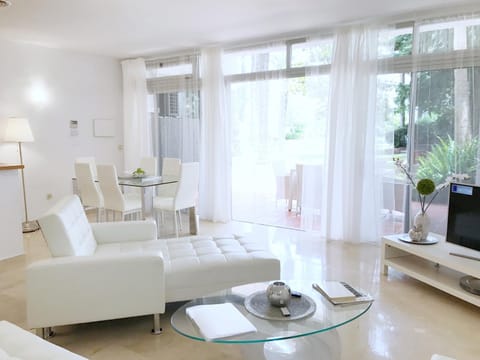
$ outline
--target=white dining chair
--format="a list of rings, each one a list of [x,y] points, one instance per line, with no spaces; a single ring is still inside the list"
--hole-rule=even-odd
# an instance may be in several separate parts
[[[164,157],[162,160],[162,169],[161,176],[169,176],[180,177],[181,165],[181,160],[177,158]],[[160,186],[155,189],[156,193],[155,194],[160,198],[169,198],[174,197],[177,189],[177,183],[170,183],[168,184],[164,184]],[[164,224],[164,212],[160,212],[161,223]]]
[[[162,159],[162,169],[161,176],[173,176],[180,177],[181,165],[181,160],[177,158],[172,158],[166,157]],[[175,195],[177,188],[177,183],[170,184],[166,184],[158,187],[157,191],[157,195],[163,197],[172,197]]]
[[[272,164],[274,174],[276,182],[276,203],[279,200],[286,200],[288,204],[290,197],[291,186],[290,181],[291,177],[288,169],[283,161],[273,161]]]
[[[156,157],[142,157],[140,163],[140,168],[141,168],[145,171],[147,176],[157,176],[158,174],[158,161]]]
[[[122,193],[121,189],[118,183],[118,178],[116,169],[113,164],[98,164],[97,169],[98,180],[104,199],[105,218],[108,222],[108,211],[110,210],[113,214],[113,221],[115,221],[117,212],[121,214],[120,220],[125,220],[127,216],[136,215],[141,215],[142,209],[141,197],[136,193],[130,193],[126,194]]]
[[[83,156],[81,157],[76,157],[75,159],[75,163],[87,163],[91,165],[91,168],[94,180],[97,180],[97,173],[96,164],[96,160],[94,156]]]
[[[75,165],[75,173],[78,192],[82,203],[85,209],[92,208],[96,209],[96,219],[98,223],[101,220],[104,203],[103,195],[100,189],[98,184],[95,182],[93,168],[92,164],[89,162],[76,162]]]
[[[183,209],[194,207],[197,206],[199,182],[199,162],[192,162],[190,163],[182,163],[181,165],[179,181],[177,184],[177,188],[174,196],[168,197],[158,196],[154,197],[153,204],[154,211],[156,212],[158,219],[158,211],[169,211],[173,212],[175,232],[178,238],[179,232],[179,220],[181,229],[181,216],[177,216],[177,212]]]

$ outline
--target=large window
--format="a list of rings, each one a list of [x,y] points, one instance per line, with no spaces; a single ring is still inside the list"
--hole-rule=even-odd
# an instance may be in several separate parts
[[[200,84],[198,66],[198,54],[178,57],[147,61],[147,84],[150,95],[149,96],[154,153],[159,160],[159,169],[162,165],[161,159],[165,157],[179,158],[183,161],[198,161],[199,157],[200,122]]]
[[[379,72],[377,86],[377,118],[385,123],[383,140],[376,145],[388,165],[385,171],[384,204],[385,233],[402,231],[410,228],[410,220],[418,209],[417,196],[389,160],[393,155],[407,161],[417,177],[429,177],[439,184],[453,173],[469,173],[473,183],[477,179],[478,141],[480,122],[479,98],[480,18],[471,17],[425,22],[421,24],[404,23],[381,33],[379,40]],[[333,47],[332,37],[290,40],[285,43],[230,52],[225,57],[233,133],[234,205],[234,216],[251,220],[267,217],[264,206],[258,206],[259,199],[276,208],[288,189],[291,173],[298,163],[322,163],[323,159],[329,88],[329,76]],[[434,201],[430,211],[434,231],[445,233],[446,202],[447,190]],[[240,217],[236,205],[248,202],[252,205]],[[245,174],[263,175],[244,178]]]
[[[480,55],[477,50],[480,46],[479,30],[480,18],[460,18],[441,21],[434,21],[390,32],[383,45],[386,68],[407,70],[399,75],[382,75],[378,78],[391,80],[391,86],[383,87],[385,104],[393,105],[393,111],[385,112],[385,119],[393,128],[395,152],[398,156],[407,160],[417,179],[427,177],[432,179],[438,185],[445,181],[450,174],[468,174],[471,182],[478,182],[478,141],[480,120],[478,102],[480,90],[479,81],[479,65]],[[446,225],[448,191],[444,191],[436,198],[429,211],[432,221],[432,231],[445,235]],[[404,196],[395,197],[402,204],[395,209],[404,211],[404,230],[408,229],[410,219],[419,209],[417,194],[407,188],[407,203],[403,203]],[[405,188],[400,187],[404,193]]]
[[[310,163],[320,164],[323,160],[326,116],[328,99],[329,79],[327,67],[331,60],[332,38],[308,40],[302,39],[294,40],[283,43],[230,51],[224,56],[224,60],[232,134],[232,167],[233,215],[234,219],[292,227],[301,227],[301,218],[297,212],[296,175],[297,164]]]
[[[454,173],[467,173],[471,182],[479,182],[478,167],[478,138],[480,134],[480,84],[480,16],[469,16],[419,22],[404,22],[381,32],[378,40],[377,112],[376,147],[375,161],[388,164],[384,172],[384,207],[381,218],[388,220],[384,228],[385,234],[409,229],[411,219],[418,209],[417,195],[396,170],[391,160],[393,156],[403,158],[417,177],[430,177],[438,184]],[[235,219],[277,224],[289,226],[302,227],[306,213],[297,205],[301,200],[298,184],[298,165],[323,165],[327,140],[327,123],[334,124],[335,119],[329,119],[330,73],[334,56],[334,37],[324,34],[320,37],[301,38],[225,50],[223,60],[229,121],[232,136],[233,214]],[[156,152],[158,157],[179,157],[186,161],[198,160],[200,129],[200,100],[199,55],[191,55],[147,62],[148,80]],[[430,211],[434,232],[445,233],[446,192],[437,197]]]

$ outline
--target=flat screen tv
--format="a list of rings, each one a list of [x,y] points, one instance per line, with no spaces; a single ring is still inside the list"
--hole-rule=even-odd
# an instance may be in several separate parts
[[[468,248],[480,251],[480,186],[464,184],[451,183],[450,187],[448,213],[448,217],[446,241]]]
[[[475,185],[451,183],[450,187],[447,230],[446,241],[467,248],[475,250],[480,252],[480,187]],[[480,279],[468,275],[461,277],[459,284],[465,290],[476,295],[480,295]],[[450,254],[480,261],[480,257],[450,252]]]

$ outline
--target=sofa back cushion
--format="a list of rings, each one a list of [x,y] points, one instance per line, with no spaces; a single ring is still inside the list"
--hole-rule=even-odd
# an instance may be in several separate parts
[[[97,245],[96,241],[82,205],[77,195],[71,195],[62,199],[38,220],[44,237],[51,253],[53,257],[68,256],[82,256],[94,254]]]

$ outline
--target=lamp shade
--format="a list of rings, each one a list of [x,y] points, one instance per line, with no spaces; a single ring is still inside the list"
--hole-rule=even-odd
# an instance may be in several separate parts
[[[30,127],[28,119],[24,118],[16,118],[12,117],[8,119],[8,120],[4,138],[4,141],[9,142],[33,142],[34,138]]]

